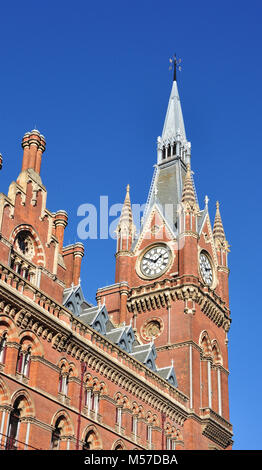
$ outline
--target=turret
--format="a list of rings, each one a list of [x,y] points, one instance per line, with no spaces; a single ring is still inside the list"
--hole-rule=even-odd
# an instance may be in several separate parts
[[[198,275],[197,266],[197,259],[198,229],[197,225],[199,209],[195,194],[192,177],[190,163],[187,163],[187,170],[182,193],[181,202],[178,209],[179,225],[179,258],[180,262],[179,265],[180,275],[189,274],[197,276]]]
[[[22,140],[22,147],[24,151],[23,155],[22,168],[22,172],[29,169],[33,169],[36,173],[40,174],[41,165],[42,157],[43,152],[45,151],[46,143],[44,136],[40,134],[38,130],[35,129],[30,132],[27,132],[24,136]]]
[[[213,230],[213,235],[215,243],[217,255],[218,263],[218,280],[217,293],[221,296],[228,306],[229,301],[228,298],[228,275],[229,273],[227,259],[227,255],[229,251],[229,245],[226,239],[223,225],[220,212],[219,203],[217,200],[216,207],[216,212]]]

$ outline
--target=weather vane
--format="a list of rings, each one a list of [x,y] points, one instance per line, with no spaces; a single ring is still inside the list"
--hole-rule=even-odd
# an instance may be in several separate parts
[[[176,81],[176,70],[178,69],[180,71],[182,70],[181,63],[181,58],[177,59],[176,54],[174,56],[169,59],[170,64],[169,69],[169,70],[173,70],[171,69],[174,68],[174,72],[173,81]]]

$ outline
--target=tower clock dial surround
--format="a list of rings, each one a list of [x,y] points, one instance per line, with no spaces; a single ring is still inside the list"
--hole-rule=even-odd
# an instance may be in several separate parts
[[[170,264],[171,260],[171,251],[167,245],[158,244],[150,247],[144,252],[140,259],[139,266],[139,272],[143,277],[151,279],[153,278],[160,277],[168,268]]]

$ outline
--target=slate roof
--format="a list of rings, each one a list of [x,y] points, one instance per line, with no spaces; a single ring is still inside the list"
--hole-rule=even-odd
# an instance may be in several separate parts
[[[157,357],[156,349],[153,342],[144,344],[138,342],[133,329],[131,325],[123,325],[119,327],[115,327],[110,320],[105,305],[99,306],[94,306],[85,300],[80,285],[75,288],[66,289],[64,293],[64,304],[66,307],[74,305],[75,310],[73,313],[85,323],[89,325],[103,335],[110,341],[117,345],[137,360],[158,374],[173,385],[177,387],[177,383],[175,378],[175,372],[173,366],[160,369],[158,369],[155,362]],[[81,297],[82,302],[78,301]]]

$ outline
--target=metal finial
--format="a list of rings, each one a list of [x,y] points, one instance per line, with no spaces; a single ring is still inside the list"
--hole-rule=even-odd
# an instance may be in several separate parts
[[[176,74],[177,68],[180,72],[182,69],[181,65],[181,58],[177,59],[176,54],[174,56],[169,59],[170,64],[169,69],[170,70],[174,69],[173,74],[173,81],[176,81]]]

